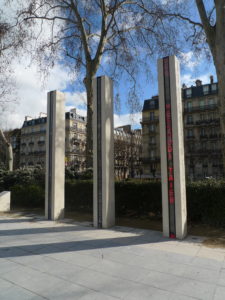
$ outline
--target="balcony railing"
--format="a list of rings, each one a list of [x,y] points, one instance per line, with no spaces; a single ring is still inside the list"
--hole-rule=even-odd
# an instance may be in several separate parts
[[[212,104],[210,105],[198,106],[188,107],[184,108],[184,112],[192,112],[201,111],[210,110],[214,110],[219,107],[218,106],[217,104]]]
[[[149,118],[145,117],[141,119],[143,120],[140,121],[147,123],[154,123],[159,121],[159,117],[157,116],[153,116],[155,117],[147,117]]]
[[[216,134],[210,134],[209,137],[211,139],[216,139],[220,138],[220,135]]]
[[[47,152],[43,151],[31,151],[27,154],[30,155],[43,155]]]
[[[214,124],[219,124],[220,120],[219,118],[214,118],[216,119],[204,120],[198,120],[194,123],[197,125],[200,125],[205,124],[203,125]]]
[[[204,134],[200,134],[200,139],[207,139],[208,137],[208,135]]]
[[[201,149],[197,148],[199,149],[187,149],[186,155],[187,154],[188,154],[195,155],[193,154],[200,155],[210,155],[221,154],[222,156],[222,153],[220,149]]]
[[[45,135],[46,134],[46,130],[42,130],[38,131],[35,131],[27,133],[23,133],[22,131],[21,136],[25,136],[34,135],[41,134]]]
[[[188,121],[187,120],[186,125],[194,125],[194,122],[192,121]]]
[[[191,136],[186,136],[186,139],[190,140],[195,139],[195,136],[193,135],[189,135]]]
[[[160,162],[160,157],[156,156],[153,157],[143,158],[142,157],[142,161],[144,164],[151,163],[155,163]]]

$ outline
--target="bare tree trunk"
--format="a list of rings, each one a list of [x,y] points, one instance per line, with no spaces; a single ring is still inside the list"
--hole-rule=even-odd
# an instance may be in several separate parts
[[[9,171],[13,171],[13,152],[11,144],[9,142],[8,147],[7,153],[8,161],[8,169]]]
[[[87,95],[87,117],[86,136],[86,168],[93,168],[93,133],[92,129],[93,109],[93,77],[88,78],[86,77],[84,82],[85,82],[86,89]]]
[[[10,171],[14,170],[13,169],[13,154],[12,147],[10,143],[11,142],[8,142],[2,130],[0,128],[0,138],[3,142],[5,146],[6,151],[7,163],[7,169]]]
[[[218,91],[219,101],[219,106],[221,131],[223,162],[224,172],[225,170],[225,84],[224,86],[225,80],[225,10],[224,1],[220,0],[214,0],[216,12],[216,23],[213,27],[209,21],[203,0],[196,0],[196,3],[202,23],[206,36],[208,44],[210,48],[213,58],[216,69],[218,81],[218,85],[219,93]]]

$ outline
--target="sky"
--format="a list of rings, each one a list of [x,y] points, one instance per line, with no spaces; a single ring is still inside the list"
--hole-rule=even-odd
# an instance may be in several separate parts
[[[66,95],[65,111],[69,111],[73,107],[77,108],[77,112],[81,115],[86,116],[86,94],[84,89],[70,89],[71,83],[71,79],[66,69],[61,64],[56,64],[45,81],[44,85],[40,78],[37,64],[33,61],[31,65],[28,57],[23,57],[19,59],[14,59],[12,65],[15,72],[15,80],[17,87],[17,99],[16,103],[12,105],[2,114],[0,119],[2,128],[7,129],[19,128],[22,126],[25,116],[30,116],[33,118],[37,118],[41,112],[46,112],[47,98],[47,92],[51,90],[57,90],[64,91]],[[213,75],[216,80],[215,69],[212,63],[201,57],[197,59],[191,50],[188,49],[181,53],[180,68],[181,66],[181,86],[184,82],[188,86],[194,85],[196,79],[200,79],[204,84],[209,82],[209,76]],[[116,110],[114,114],[114,127],[130,124],[135,128],[140,128],[141,113],[141,109],[135,113],[129,114],[129,108],[125,105],[126,99],[126,95],[123,91],[127,89],[127,83],[124,81],[119,91],[114,91],[121,93],[121,109],[119,114]],[[146,79],[145,74],[141,74],[140,96],[139,100],[142,108],[145,99],[150,98],[158,93],[157,72],[157,59],[149,65],[152,75],[149,80]],[[73,85],[76,86],[76,77],[78,74],[73,79]],[[107,64],[107,61],[102,62]]]

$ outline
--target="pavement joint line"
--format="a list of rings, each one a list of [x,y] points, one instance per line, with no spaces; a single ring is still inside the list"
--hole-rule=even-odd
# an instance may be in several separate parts
[[[95,261],[86,267],[80,265],[74,264],[79,267],[82,268],[81,272],[89,270],[102,274],[106,274],[108,277],[112,278],[121,279],[128,282],[141,284],[146,286],[155,288],[159,290],[166,291],[172,293],[172,290],[157,287],[158,284],[154,285],[143,283],[139,280],[131,279],[127,279],[123,277],[105,272],[104,273],[104,269],[100,271],[90,268],[97,263]],[[99,292],[102,294],[109,295],[105,293],[98,289],[96,290],[86,286],[87,285],[79,284],[64,278],[59,275],[55,275],[51,274],[46,271],[43,272],[28,265],[23,263],[16,262],[12,259],[3,257],[4,260],[12,262],[17,265],[25,267],[47,275],[53,277],[57,278],[63,281],[70,282],[74,285],[84,287],[91,291]],[[204,263],[208,261],[213,264],[213,260],[210,256],[208,257],[201,256],[200,252],[205,249],[209,249],[202,244],[198,244],[198,249],[194,255],[182,254],[181,255],[189,256],[191,261],[182,263],[181,260],[175,263],[185,266],[196,267],[193,265],[194,259],[202,258],[206,260],[202,262]],[[47,257],[64,263],[65,264],[71,265],[71,262],[55,258],[51,256],[51,252],[43,254],[34,253],[30,250],[24,250],[22,245],[16,245],[14,249],[19,249],[27,252],[27,255],[34,255],[37,257]],[[207,283],[212,286],[213,294],[213,299],[215,296],[217,286],[218,287],[225,287],[225,285],[217,283],[210,283],[201,279],[197,279],[197,281],[197,282],[206,284]],[[101,248],[93,248],[93,250],[99,250],[101,255],[96,256],[86,253],[82,253],[82,248],[78,253],[85,256],[94,257],[100,259],[102,253],[104,254],[105,247]],[[168,253],[168,256],[162,256],[161,260],[171,264],[174,259],[174,251]],[[117,263],[123,265],[123,264],[131,267],[133,266],[138,267],[138,265],[128,264],[130,263],[126,261],[122,263],[111,256],[106,258],[106,260]],[[225,261],[224,257],[222,261],[218,260],[218,263],[213,271],[216,271],[221,275],[222,271],[225,269],[222,265]],[[162,274],[172,275],[168,272],[159,271],[155,268],[151,267],[147,268],[141,265],[140,269],[144,269],[149,271],[148,275],[153,271]],[[119,252],[120,248],[126,247],[133,246],[114,242],[117,245],[106,247]],[[179,275],[172,274],[175,278],[180,279],[186,279],[190,281],[195,281],[197,278],[192,278],[188,277],[183,274]],[[11,281],[1,277],[3,281],[4,280],[14,284],[15,285],[36,295],[44,298],[43,296],[38,294]],[[135,241],[138,240],[140,236],[137,230],[135,233],[132,229],[130,231],[124,230],[126,231],[119,230],[119,232],[124,233],[132,233],[136,234]],[[142,258],[146,258],[145,254],[135,253],[135,251],[131,251],[130,252],[128,248],[128,254],[132,254],[134,256]],[[202,264],[197,266],[201,270],[212,271],[212,268],[206,266]],[[68,250],[75,252],[77,252],[73,250],[73,246],[72,246],[65,250],[58,247],[59,252],[68,252]],[[57,227],[55,231],[54,231],[49,234],[58,234],[61,232],[57,230],[60,226],[55,226]],[[182,292],[178,292],[174,291],[174,294],[188,296]],[[170,253],[173,254],[172,261],[168,259]],[[142,245],[140,240],[140,244],[135,244],[135,249]],[[88,243],[88,239],[83,241],[85,241],[87,245],[93,245],[92,243]],[[43,226],[40,228],[49,228],[44,224],[40,224]],[[161,249],[159,250],[167,254],[168,251]],[[191,297],[194,299],[200,299],[202,298],[195,297],[188,295]],[[63,245],[64,242],[60,240],[58,243]],[[116,299],[122,299],[111,295],[110,296]],[[95,240],[96,236],[93,236],[91,240]],[[47,247],[48,245],[55,244],[50,242],[50,243],[45,246]],[[29,237],[25,240],[30,242]],[[116,230],[113,229],[109,231],[113,232]],[[52,225],[51,229],[54,229],[54,225]],[[91,232],[93,232],[93,228],[90,228]],[[124,255],[126,255],[126,251],[123,251]],[[161,243],[160,239],[159,241],[155,243]],[[182,246],[181,242],[178,246]],[[157,248],[152,250],[157,251]],[[59,224],[63,227],[65,225]],[[78,225],[82,227],[84,225]],[[194,248],[197,245],[193,245]],[[91,248],[86,250],[92,250]],[[25,245],[28,247],[30,245]]]
[[[54,275],[45,271],[42,271],[31,266],[23,264],[19,264],[22,266],[38,272],[42,274],[44,274],[54,278],[57,278],[67,283],[69,282],[71,284],[75,286],[80,286],[87,289],[91,291],[98,292],[99,292],[106,295],[107,296],[109,296],[109,295],[105,293],[100,290],[91,288],[86,286],[86,285],[80,283],[76,283],[68,279],[65,279],[65,278],[58,275]],[[32,292],[33,294],[34,292],[33,291],[23,287],[9,280],[2,277],[1,278],[1,273],[0,275],[1,279],[2,279],[9,282],[15,284],[13,285],[19,286],[19,287]],[[92,271],[94,270],[87,268],[89,267],[83,267],[84,268],[81,272],[86,270],[84,269],[90,270]],[[122,299],[111,295],[110,296],[113,297],[116,299]],[[45,297],[40,294],[34,293],[36,294],[39,296],[43,297]],[[60,261],[66,263],[67,263],[68,265],[72,265],[66,262],[62,261]],[[95,272],[100,273],[102,272],[95,271]],[[50,298],[46,298],[44,299],[48,299]],[[112,277],[111,275],[110,277]]]
[[[6,279],[2,277],[1,276],[0,274],[1,279],[6,281],[7,282],[8,282],[14,285],[19,287],[20,288],[28,291],[34,294],[35,295],[36,295],[45,299],[50,300],[50,298],[48,298],[29,289],[21,286],[22,285],[19,285],[14,282],[9,280],[10,279]]]
[[[96,272],[97,273],[104,274],[110,277],[115,278],[119,278],[116,276],[103,271],[97,271],[90,268],[93,265],[97,263],[94,263],[86,267],[81,267],[81,266],[74,263],[73,264],[84,269],[81,272],[85,270],[85,269]],[[56,277],[65,281],[66,281],[65,278],[55,275],[54,276],[46,271],[40,271],[40,270],[25,264],[22,264],[21,262],[21,266],[27,267],[36,271],[38,271],[41,273],[49,275],[53,277]],[[164,272],[153,269],[143,267],[139,267],[140,269],[142,268],[149,271],[149,275],[152,271],[162,274],[171,275],[171,273],[167,272]],[[130,279],[129,280],[124,278],[125,277],[119,277],[122,279],[129,282],[130,281],[134,283],[139,283],[156,288],[159,288],[155,286],[154,286],[144,283],[142,283],[139,281],[134,280]],[[174,277],[186,279],[194,281],[195,279],[196,278],[192,278],[181,275],[178,275],[172,274]],[[50,257],[47,257],[50,259],[59,261],[69,265],[71,265],[71,262],[63,261],[62,260]],[[206,283],[214,285],[213,283],[209,283],[209,282],[198,279],[198,281],[202,283]],[[164,289],[166,290],[162,289],[160,290],[167,291],[171,291],[166,289]],[[111,261],[114,262],[118,263],[120,262],[115,261]],[[71,282],[74,284],[74,282],[69,280]],[[219,285],[223,287],[225,286],[223,285]],[[126,265],[129,266],[133,266],[131,265]],[[122,263],[119,264],[123,265],[122,264]]]
[[[36,254],[31,250],[22,250],[24,251],[29,253],[30,254],[35,255],[39,255],[41,254]],[[192,264],[188,263],[183,263],[177,262],[177,264],[186,265],[190,266]],[[195,256],[193,256],[191,260],[193,264],[193,260],[197,257],[197,253]],[[138,257],[141,255],[135,254],[137,253],[132,252],[132,254]],[[89,254],[82,253],[82,249],[80,252],[81,255],[87,255]],[[16,246],[14,247],[19,249],[23,246]],[[41,255],[47,256],[50,254],[48,253],[46,253],[44,254]],[[211,268],[203,267],[204,269],[211,270]],[[163,258],[161,259],[166,261],[167,262],[171,262],[167,260],[166,260]],[[51,245],[51,242],[50,244],[46,244],[46,247]],[[123,245],[119,245],[119,247],[123,247]],[[69,251],[61,251],[64,252],[71,252]],[[68,250],[70,249],[72,250],[69,246]],[[166,252],[168,251],[164,251],[162,250],[160,251]],[[104,250],[104,248],[100,248],[103,250]],[[198,254],[200,250],[199,248],[198,252]],[[116,261],[117,262],[116,260],[112,260],[112,261]],[[60,250],[60,246],[58,249]],[[30,245],[25,245],[28,246]],[[114,246],[113,249],[115,248]],[[143,257],[145,256],[140,256]],[[0,249],[1,251],[1,247]],[[202,246],[201,247],[202,249]]]

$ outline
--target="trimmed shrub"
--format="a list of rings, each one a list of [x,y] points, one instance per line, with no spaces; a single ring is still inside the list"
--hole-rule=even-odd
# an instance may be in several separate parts
[[[67,180],[65,183],[65,208],[68,210],[78,210],[86,212],[92,212],[93,210],[93,182],[90,180]]]
[[[187,184],[187,202],[188,222],[201,223],[216,226],[220,226],[225,227],[225,182],[212,179],[203,181],[195,182]]]
[[[44,169],[40,168],[36,167],[38,168],[29,168],[19,169],[12,171],[10,171],[0,170],[0,191],[7,190],[11,190],[12,187],[16,185],[17,185],[38,184],[44,187],[45,179],[45,173]]]
[[[148,214],[150,213],[156,216],[160,216],[162,211],[161,196],[161,182],[137,181],[131,180],[133,181],[116,182],[115,187],[116,214],[117,216],[128,215],[135,215],[139,216]]]
[[[12,208],[22,207],[25,208],[44,208],[45,196],[44,198],[45,195],[43,187],[36,185],[31,184],[33,185],[15,185],[11,190],[11,202]]]
[[[198,223],[216,226],[225,227],[225,181],[208,180],[190,183],[187,184],[187,210],[189,223]],[[162,207],[161,200],[161,182],[134,180],[130,180],[122,182],[115,182],[115,196],[116,216],[136,216],[138,217],[146,215],[153,217],[161,218]],[[9,172],[0,170],[0,188],[3,190],[12,190],[12,206],[31,207],[44,207],[44,171],[39,169],[35,171],[31,174],[29,170],[19,170],[16,172]],[[65,206],[67,210],[74,210],[92,213],[93,209],[93,185],[92,180],[66,180],[65,187]]]

